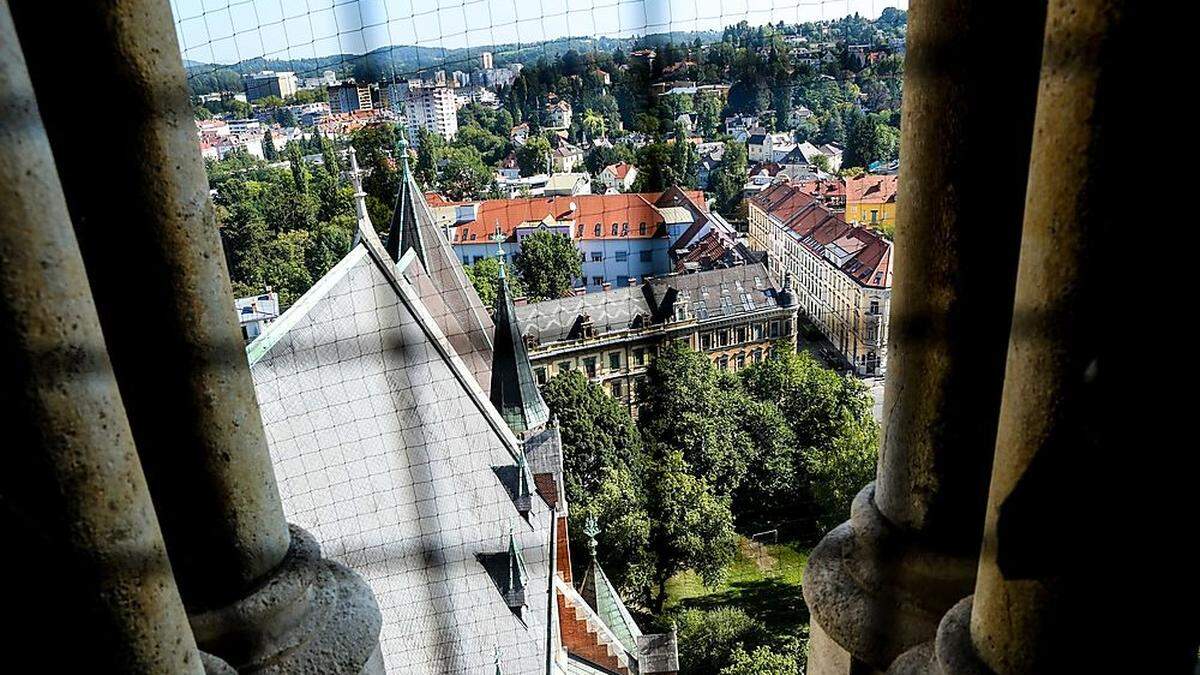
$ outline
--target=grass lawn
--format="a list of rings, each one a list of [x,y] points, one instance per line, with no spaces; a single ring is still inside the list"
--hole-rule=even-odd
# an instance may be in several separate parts
[[[711,609],[719,607],[737,607],[764,623],[773,631],[789,631],[799,625],[808,623],[808,610],[802,598],[801,583],[809,551],[787,543],[759,545],[741,537],[736,557],[727,570],[727,579],[716,588],[707,588],[694,572],[688,571],[675,576],[668,583],[667,608],[688,608]]]

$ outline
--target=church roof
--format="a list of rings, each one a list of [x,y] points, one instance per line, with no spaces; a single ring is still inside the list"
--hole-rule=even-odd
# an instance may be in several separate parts
[[[279,489],[289,521],[307,529],[322,543],[325,555],[355,569],[371,586],[383,616],[381,647],[387,671],[409,673],[479,673],[493,670],[495,646],[503,648],[503,670],[507,675],[546,673],[552,627],[550,613],[552,511],[537,497],[524,518],[497,472],[516,465],[521,447],[443,331],[407,274],[418,262],[414,253],[394,264],[374,233],[366,231],[354,249],[247,348]],[[525,609],[518,614],[507,605],[504,592],[508,580],[496,573],[508,561],[510,543],[519,554],[525,573]]]
[[[491,379],[493,323],[473,287],[467,279],[455,254],[422,195],[409,169],[405,158],[397,202],[385,247],[393,260],[398,261],[411,250],[419,264],[405,266],[403,273],[406,280],[415,287],[424,305],[470,370],[481,387],[488,387]],[[371,229],[368,224],[360,229]]]

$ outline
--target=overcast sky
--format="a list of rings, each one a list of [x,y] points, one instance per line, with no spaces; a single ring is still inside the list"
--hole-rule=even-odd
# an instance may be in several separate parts
[[[503,43],[532,43],[563,36],[598,36],[619,37],[660,32],[716,29],[745,20],[753,24],[838,18],[855,12],[874,19],[887,6],[907,8],[907,0],[649,0],[172,0],[181,48],[188,60],[217,63],[231,63],[258,56],[282,59],[365,52],[389,45],[413,45],[438,48],[480,47]]]

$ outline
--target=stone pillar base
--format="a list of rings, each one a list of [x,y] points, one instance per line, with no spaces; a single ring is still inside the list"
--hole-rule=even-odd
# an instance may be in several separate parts
[[[920,645],[908,651],[896,660],[888,671],[888,675],[995,675],[993,670],[980,659],[973,645],[970,633],[970,623],[973,595],[964,598],[946,613],[939,626],[935,640]]]
[[[910,534],[895,527],[879,511],[874,502],[874,483],[865,487],[853,501],[851,519],[828,533],[811,555],[805,572],[804,596],[811,612],[814,645],[808,671],[815,675],[864,671],[863,665],[884,672],[897,657],[909,649],[933,638],[944,612],[973,589],[977,563],[974,556],[952,556],[935,551]],[[851,663],[860,662],[851,672],[834,646],[839,646]]]
[[[369,587],[361,578],[340,564],[322,558],[320,547],[310,534],[298,527],[291,526],[291,544],[287,555],[266,581],[249,595],[225,607],[193,614],[189,617],[198,644],[203,651],[215,655],[241,673],[293,673],[341,675],[382,675],[384,671],[379,651],[381,616]]]

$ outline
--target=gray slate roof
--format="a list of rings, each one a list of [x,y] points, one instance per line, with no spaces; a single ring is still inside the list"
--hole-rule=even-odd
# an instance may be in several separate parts
[[[504,674],[546,673],[547,659],[551,513],[543,501],[535,498],[526,523],[496,471],[515,464],[517,443],[412,286],[394,272],[379,240],[371,233],[247,349],[279,487],[288,520],[309,530],[321,543],[325,554],[351,567],[370,583],[383,615],[382,650],[389,673],[482,673],[494,669],[494,647],[501,647]],[[521,619],[509,609],[487,561],[506,551],[510,525],[528,571],[527,604]]]
[[[701,320],[729,317],[774,307],[776,288],[763,264],[752,264],[656,278],[649,282],[652,297],[656,303],[664,298],[669,287],[678,292],[675,307],[682,306]],[[524,305],[516,308],[518,318],[526,334],[536,336],[542,344],[576,339],[571,332],[580,315],[588,315],[598,335],[629,329],[638,315],[651,316],[653,312],[650,301],[642,287],[627,287]]]

